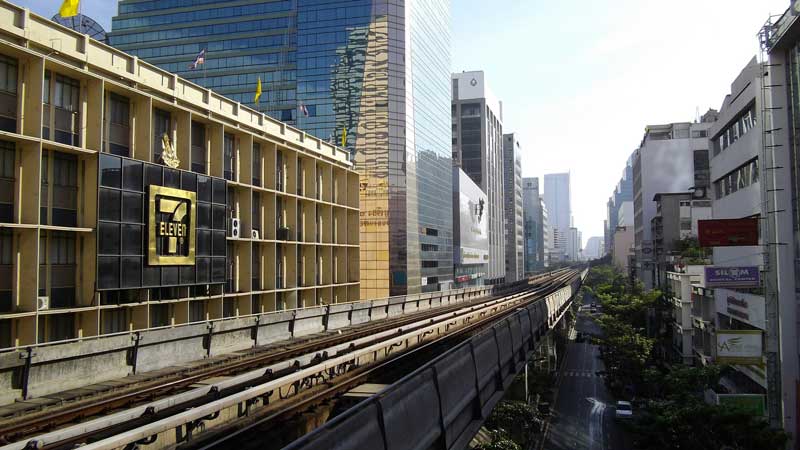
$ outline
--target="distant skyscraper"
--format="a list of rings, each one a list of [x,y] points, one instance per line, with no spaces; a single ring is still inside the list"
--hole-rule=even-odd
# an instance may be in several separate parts
[[[485,77],[483,71],[475,71],[452,74],[452,87],[453,163],[462,169],[488,196],[489,225],[489,265],[487,279],[488,284],[502,282],[506,277],[505,256],[506,243],[504,220],[503,126],[502,104],[492,93],[485,81]]]
[[[547,236],[549,234],[547,220],[547,213],[540,195],[538,178],[523,178],[523,204],[524,226],[524,270],[525,274],[533,273],[542,269],[545,267],[545,252]]]
[[[524,272],[524,252],[523,193],[523,182],[522,175],[521,150],[517,135],[512,133],[503,135],[504,169],[504,197],[506,244],[505,252],[506,256],[506,282],[512,282],[522,279]]]
[[[557,174],[546,174],[544,177],[544,199],[548,209],[550,226],[553,231],[552,249],[561,255],[566,254],[569,229],[572,225],[572,220],[570,178],[570,173],[559,173]]]
[[[235,100],[293,124],[308,133],[347,146],[361,175],[361,279],[362,299],[449,288],[453,277],[452,230],[452,167],[450,143],[450,2],[446,0],[421,0],[399,4],[386,0],[276,1],[202,0],[121,2],[109,36],[111,44]],[[257,106],[253,101],[257,79],[262,79],[263,93]],[[191,65],[204,50],[204,63],[191,70]]]
[[[613,241],[615,232],[617,227],[627,225],[619,222],[620,211],[624,206],[626,202],[632,202],[633,198],[633,171],[632,167],[633,159],[633,154],[628,159],[621,178],[614,190],[607,204],[607,213],[605,235],[605,249],[607,253],[612,253],[614,246]],[[631,219],[630,225],[633,225],[632,218],[632,210],[629,218]]]
[[[604,248],[604,241],[603,237],[593,236],[588,239],[583,253],[585,258],[589,260],[600,258],[603,256]]]

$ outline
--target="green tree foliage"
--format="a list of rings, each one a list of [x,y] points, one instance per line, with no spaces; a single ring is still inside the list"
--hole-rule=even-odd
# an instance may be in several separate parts
[[[509,438],[503,430],[496,430],[492,432],[492,441],[488,444],[482,444],[476,447],[475,450],[521,450],[521,446]]]
[[[637,448],[652,450],[762,450],[783,449],[788,439],[785,433],[771,429],[764,420],[729,406],[724,407],[705,403],[703,394],[705,390],[717,388],[721,373],[727,369],[716,366],[701,367],[674,366],[666,369],[653,358],[652,351],[655,340],[644,335],[649,312],[668,307],[660,292],[644,293],[641,284],[631,285],[610,266],[594,266],[587,277],[585,291],[598,298],[602,304],[604,313],[598,320],[604,335],[598,340],[601,345],[608,375],[606,379],[612,387],[633,386],[638,397],[644,396],[648,398],[646,411],[640,411],[632,427],[637,437]],[[692,241],[686,240],[679,249],[685,258],[701,258],[705,255]]]
[[[536,430],[536,425],[538,421],[536,414],[533,408],[525,402],[519,401],[501,401],[494,409],[484,425],[491,430],[506,430],[513,441],[521,443],[525,443]]]

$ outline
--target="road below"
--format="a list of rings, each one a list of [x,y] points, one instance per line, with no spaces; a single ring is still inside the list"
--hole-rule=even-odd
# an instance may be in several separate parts
[[[575,329],[570,332],[570,340],[566,347],[565,359],[558,378],[555,404],[549,427],[542,448],[548,450],[623,450],[627,448],[621,431],[614,419],[614,405],[615,401],[605,386],[603,376],[597,372],[604,371],[605,367],[600,357],[599,347],[585,340],[581,342],[575,342],[576,333],[599,335],[601,330],[590,314],[590,297],[586,296],[585,303],[579,312]]]

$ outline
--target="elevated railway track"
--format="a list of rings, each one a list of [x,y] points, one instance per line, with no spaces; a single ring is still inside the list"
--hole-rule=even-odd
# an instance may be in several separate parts
[[[514,355],[524,356],[523,343],[530,349],[538,336],[559,321],[581,275],[575,270],[564,270],[536,278],[496,296],[432,309],[365,324],[247,358],[228,365],[200,370],[176,379],[163,380],[126,392],[0,423],[0,434],[9,443],[1,449],[58,449],[79,446],[86,449],[139,448],[172,448],[227,447],[245,442],[248,431],[296,413],[334,397],[404,359],[408,360],[446,342],[456,343],[482,330],[491,329],[497,339],[509,339],[515,347]],[[492,323],[506,323],[505,328],[491,327]],[[526,311],[527,319],[521,319],[521,311]]]

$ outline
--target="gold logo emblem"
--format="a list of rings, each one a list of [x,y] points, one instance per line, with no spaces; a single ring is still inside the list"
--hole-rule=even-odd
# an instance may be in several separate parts
[[[176,168],[179,166],[180,162],[175,149],[171,143],[168,134],[164,133],[162,136],[162,152],[161,157],[165,165],[171,168]]]
[[[149,190],[149,225],[148,265],[195,265],[196,193],[177,189],[150,185]]]

